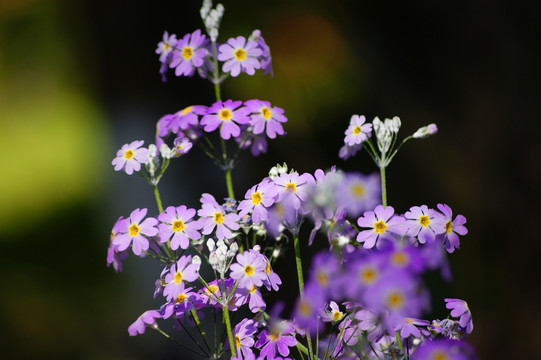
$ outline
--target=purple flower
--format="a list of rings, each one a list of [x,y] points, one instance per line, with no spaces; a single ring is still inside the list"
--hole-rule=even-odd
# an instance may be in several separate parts
[[[193,146],[192,142],[187,138],[182,138],[178,137],[174,140],[174,144],[173,142],[175,152],[174,157],[179,157],[189,152]]]
[[[147,213],[147,208],[141,209],[136,209],[130,214],[129,221],[125,221],[118,225],[118,234],[113,241],[113,245],[118,245],[118,251],[123,251],[127,249],[133,241],[132,249],[135,255],[140,255],[142,251],[148,250],[149,246],[149,242],[145,236],[154,236],[158,234],[158,228],[155,227],[159,221],[153,218],[148,218],[142,221]]]
[[[197,230],[200,228],[199,223],[192,220],[196,212],[195,209],[189,209],[183,205],[176,208],[172,206],[169,207],[157,217],[162,222],[159,226],[159,240],[162,244],[171,240],[170,244],[171,250],[176,250],[180,247],[182,249],[187,249],[189,245],[189,239],[196,240],[200,239],[201,235]]]
[[[331,300],[329,304],[330,310],[331,311],[325,311],[321,313],[322,320],[325,322],[337,322],[341,321],[344,316],[344,313],[340,311],[339,307],[336,302],[332,301]]]
[[[364,248],[369,249],[373,247],[379,239],[393,240],[394,239],[392,234],[403,235],[406,230],[404,227],[404,218],[394,215],[394,208],[390,206],[384,208],[382,205],[378,205],[373,211],[367,211],[357,220],[357,224],[361,227],[366,228],[371,228],[371,230],[360,231],[357,237],[357,241],[363,243]]]
[[[467,228],[463,225],[466,223],[466,218],[461,215],[457,215],[455,219],[452,219],[452,210],[448,205],[444,204],[437,204],[438,209],[442,212],[441,222],[443,222],[445,231],[443,234],[444,236],[444,242],[446,250],[450,253],[454,252],[454,250],[459,248],[460,244],[458,235],[462,236],[467,234],[468,232]]]
[[[174,73],[178,76],[184,75],[187,76],[192,76],[197,68],[203,65],[207,51],[205,47],[207,41],[205,35],[202,35],[199,29],[191,34],[187,34],[181,39],[177,43],[175,47],[178,49],[173,52],[172,59],[170,63],[170,68],[176,68]]]
[[[231,272],[230,277],[238,281],[238,288],[252,289],[254,286],[259,287],[263,285],[263,281],[267,279],[266,268],[266,263],[262,255],[256,252],[245,252],[241,254],[237,254],[236,258],[237,262],[232,264],[230,268]]]
[[[432,360],[436,359],[455,360],[475,360],[477,358],[473,349],[469,344],[461,340],[441,339],[434,340],[427,340],[420,344],[411,358],[413,360]]]
[[[191,128],[197,127],[199,123],[198,116],[205,115],[207,112],[207,107],[200,105],[193,105],[185,108],[175,113],[173,117],[170,122],[170,128],[173,133],[177,133],[181,130],[185,131]]]
[[[119,232],[119,230],[127,220],[121,216],[115,223],[112,229],[110,237],[110,245],[108,249],[107,256],[107,267],[113,265],[113,267],[117,273],[122,271],[122,262],[128,255],[128,253],[123,251],[119,252],[118,249],[118,245],[113,244],[115,237]]]
[[[344,142],[347,146],[352,147],[359,145],[363,142],[367,140],[371,135],[372,128],[372,124],[369,123],[365,124],[366,119],[365,116],[353,115],[350,121],[349,126],[345,132],[345,137]]]
[[[185,312],[191,311],[194,307],[192,303],[197,301],[199,295],[190,291],[194,288],[186,288],[180,291],[176,297],[166,304],[160,309],[163,319],[167,319],[174,313],[177,318],[179,318],[183,316]]]
[[[296,172],[291,173],[284,173],[274,179],[274,182],[277,186],[279,191],[278,200],[280,202],[286,198],[290,199],[292,207],[297,210],[301,208],[302,203],[308,199],[308,185],[315,185],[315,180],[311,174],[307,173],[300,175]]]
[[[128,327],[128,331],[130,336],[135,336],[139,334],[143,334],[147,326],[153,327],[154,328],[158,328],[155,318],[162,318],[158,310],[150,310],[144,312],[135,322]]]
[[[270,50],[264,39],[261,35],[260,30],[254,30],[251,35],[249,39],[257,42],[258,47],[261,49],[262,53],[260,57],[261,66],[263,70],[263,74],[270,74],[271,78],[273,75],[272,64],[272,60]]]
[[[239,212],[239,216],[243,217],[251,212],[252,214],[252,219],[254,224],[258,224],[262,221],[266,221],[268,212],[267,209],[275,203],[278,194],[278,190],[275,184],[271,180],[265,179],[259,184],[254,186],[245,193],[245,200],[241,201],[238,207]]]
[[[230,239],[234,236],[231,230],[235,231],[239,229],[240,216],[234,213],[226,213],[223,207],[216,203],[213,197],[204,193],[201,199],[202,207],[198,212],[199,218],[199,224],[203,234],[207,235],[211,234],[216,227],[216,237],[219,239]]]
[[[198,277],[200,264],[192,262],[192,256],[183,255],[176,263],[172,265],[170,271],[165,277],[165,281],[166,285],[163,294],[168,300],[173,300],[177,298],[180,293],[185,289],[184,282],[190,282],[195,281]]]
[[[206,115],[201,120],[201,126],[204,126],[204,131],[211,132],[217,129],[221,125],[220,130],[220,134],[223,139],[227,140],[232,136],[237,138],[240,134],[241,130],[238,124],[247,124],[250,120],[248,115],[249,111],[246,107],[238,107],[242,105],[242,101],[236,101],[228,100],[224,102],[220,101],[215,103],[210,107],[209,107]]]
[[[469,334],[472,332],[473,328],[472,316],[469,307],[466,301],[459,299],[447,298],[443,300],[445,300],[447,309],[452,309],[450,313],[451,317],[459,318],[459,325],[464,328],[466,328],[466,332]]]
[[[315,333],[319,322],[319,315],[324,312],[326,300],[323,290],[314,283],[308,283],[305,288],[304,296],[301,296],[297,301],[294,313],[295,323],[301,329],[310,331],[311,333]]]
[[[273,360],[275,357],[277,348],[280,355],[285,356],[289,355],[289,347],[294,347],[298,342],[292,334],[295,329],[292,323],[287,321],[281,321],[270,326],[270,331],[264,330],[259,334],[258,339],[255,345],[257,348],[261,347],[260,355],[261,359]]]
[[[366,176],[359,173],[347,173],[337,191],[337,199],[338,207],[345,209],[350,216],[355,217],[364,211],[375,208],[380,203],[380,188],[379,177],[375,174]]]
[[[261,69],[261,64],[258,59],[262,52],[257,43],[253,41],[247,41],[243,36],[237,36],[239,37],[229,39],[226,44],[221,45],[219,48],[218,60],[225,61],[222,70],[225,72],[230,72],[231,76],[235,77],[239,75],[242,70],[249,75],[253,75],[255,73],[255,69]]]
[[[402,322],[398,323],[394,330],[400,332],[400,336],[404,339],[410,337],[408,336],[413,336],[417,338],[421,337],[421,330],[418,329],[417,326],[429,326],[430,322],[425,320],[415,319],[417,318],[404,317]],[[423,330],[423,333],[428,334],[426,330]]]
[[[281,124],[287,122],[287,118],[283,114],[284,110],[278,107],[272,107],[269,101],[253,100],[249,100],[244,103],[250,112],[251,114],[251,124],[254,126],[253,131],[254,134],[261,134],[266,130],[267,136],[272,139],[276,138],[276,134],[281,135],[285,134],[284,130]]]
[[[115,171],[119,171],[123,169],[129,176],[135,171],[139,171],[141,168],[141,164],[145,164],[148,160],[148,149],[144,148],[140,148],[144,142],[143,140],[136,140],[129,144],[123,145],[121,149],[117,151],[117,157],[113,159],[112,163],[115,167],[114,168]]]
[[[411,207],[409,211],[405,213],[407,231],[407,235],[417,237],[418,241],[423,244],[427,242],[432,243],[436,240],[436,235],[444,233],[445,229],[441,219],[436,211],[427,207],[426,205]]]
[[[250,319],[244,318],[240,323],[236,325],[233,332],[234,334],[236,357],[233,357],[232,360],[255,360],[255,356],[252,350],[254,343],[253,335],[257,332],[257,323]]]
[[[158,43],[158,46],[155,52],[160,55],[159,61],[163,63],[166,62],[166,57],[170,54],[177,43],[176,35],[174,34],[169,35],[167,31],[165,31],[163,36],[163,40],[162,41]]]
[[[258,288],[254,285],[251,289],[239,288],[237,290],[235,301],[235,306],[239,307],[247,303],[248,303],[250,310],[254,313],[266,310],[266,304]]]
[[[349,146],[346,144],[340,148],[339,153],[339,157],[344,160],[346,160],[351,157],[353,157],[356,153],[362,149],[362,144],[357,145],[353,146]]]

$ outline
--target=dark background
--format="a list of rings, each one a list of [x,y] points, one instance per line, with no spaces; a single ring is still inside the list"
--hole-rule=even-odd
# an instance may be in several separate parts
[[[344,162],[337,156],[351,114],[402,118],[401,138],[434,121],[439,127],[437,136],[406,144],[388,170],[388,202],[402,213],[414,205],[446,203],[467,218],[468,235],[461,240],[461,249],[450,257],[454,278],[449,285],[434,280],[434,310],[442,311],[443,296],[467,299],[473,315],[475,330],[469,338],[482,359],[541,358],[538,265],[540,246],[535,224],[538,219],[541,144],[538,140],[540,9],[537,1],[422,1],[418,2],[284,1],[223,1],[226,9],[220,40],[260,29],[272,51],[275,77],[242,75],[225,83],[222,89],[223,99],[264,99],[286,110],[288,136],[270,142],[268,154],[255,159],[244,153],[233,175],[237,197],[263,178],[271,166],[284,161],[300,172],[333,166],[367,173],[377,170],[365,153]],[[125,330],[143,311],[160,305],[151,298],[160,267],[149,259],[128,258],[124,272],[118,275],[104,264],[110,229],[119,215],[127,216],[136,207],[146,207],[156,216],[152,190],[141,178],[114,172],[109,164],[118,148],[136,139],[152,142],[155,123],[160,117],[196,103],[209,105],[215,100],[211,84],[199,78],[177,78],[170,74],[168,83],[160,82],[158,57],[154,51],[165,30],[180,37],[201,27],[198,1],[75,1],[3,0],[0,4],[0,149],[3,165],[0,183],[0,287],[1,349],[6,358],[127,359],[174,358],[177,349],[153,331],[131,339]],[[221,172],[207,159],[193,150],[187,157],[173,162],[160,185],[164,204],[197,207],[200,194],[209,191],[219,198],[226,194]]]

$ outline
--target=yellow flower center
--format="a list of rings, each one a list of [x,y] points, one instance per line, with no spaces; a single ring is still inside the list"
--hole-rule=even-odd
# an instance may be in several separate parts
[[[252,202],[254,205],[258,205],[262,200],[262,197],[260,192],[256,192],[252,194]]]
[[[359,135],[357,134],[361,133],[362,129],[361,131],[361,127],[357,126],[353,129],[353,134],[355,135]]]
[[[271,118],[272,114],[271,110],[267,107],[263,107],[261,110],[262,116],[267,120]]]
[[[236,334],[235,339],[235,345],[237,349],[240,348],[241,344],[240,339]]]
[[[271,332],[268,336],[271,341],[275,342],[279,339],[281,335],[279,331],[280,330],[275,329],[271,331]]]
[[[178,304],[183,303],[187,297],[186,296],[184,293],[180,293],[175,300],[175,303]]]
[[[365,192],[365,191],[364,187],[360,184],[354,184],[352,188],[352,192],[355,197],[360,198],[364,196]]]
[[[362,283],[370,284],[374,283],[377,279],[378,275],[377,270],[372,267],[366,267],[366,268],[362,270],[360,275]]]
[[[391,292],[387,297],[386,302],[388,307],[392,309],[397,309],[402,307],[404,303],[404,298],[402,294],[398,292],[394,291],[396,292]]]
[[[174,275],[174,280],[176,284],[177,284],[181,282],[183,277],[181,272],[180,271],[176,271],[178,272]]]
[[[185,60],[189,60],[193,55],[193,51],[191,47],[184,47],[182,52],[182,56]]]
[[[295,193],[297,190],[296,184],[294,183],[288,183],[285,188],[287,192]]]
[[[383,234],[385,231],[387,227],[387,226],[383,220],[377,221],[379,222],[374,223],[374,229],[375,233]]]
[[[124,157],[126,160],[130,160],[134,155],[134,152],[130,149],[126,151],[125,152]]]
[[[402,266],[406,265],[409,259],[408,255],[406,253],[402,252],[395,252],[391,257],[391,259],[392,263],[398,266]]]
[[[300,314],[305,317],[308,317],[312,315],[312,309],[310,305],[305,301],[302,301],[300,305],[299,310]]]
[[[448,220],[445,225],[445,229],[446,233],[451,234],[453,229],[452,221]]]
[[[185,227],[185,226],[182,220],[175,220],[172,225],[172,230],[176,232],[178,232],[182,231]]]
[[[218,224],[222,224],[224,220],[223,214],[219,212],[215,212],[217,213],[214,213],[214,221]]]
[[[424,227],[426,227],[431,223],[428,217],[429,216],[424,215],[419,218],[419,224],[423,226]]]
[[[222,121],[229,121],[231,119],[232,115],[231,111],[228,109],[223,109],[221,110],[220,111],[219,116]]]
[[[209,285],[209,286],[205,288],[205,292],[209,295],[213,294],[217,294],[218,288],[216,285]]]
[[[320,285],[325,287],[328,283],[328,278],[326,274],[324,272],[320,271],[319,271],[316,276],[317,281]]]
[[[246,265],[244,271],[244,272],[246,275],[247,276],[252,276],[254,273],[254,268],[252,266],[248,265]]]
[[[183,111],[182,109],[181,115],[183,115],[183,116],[191,112],[192,111],[192,107],[190,106],[188,107],[186,107]]]
[[[169,43],[165,42],[163,48],[164,52],[168,50],[170,46]]]
[[[129,232],[131,237],[137,236],[140,230],[140,229],[137,224],[132,224],[129,228]]]
[[[439,350],[437,350],[431,354],[430,360],[448,360],[449,358],[447,354]]]
[[[234,53],[235,58],[239,61],[242,61],[246,59],[246,51],[240,48],[239,47]]]
[[[253,287],[248,291],[253,294],[257,289],[255,285],[253,285]]]
[[[342,317],[342,312],[338,311],[333,311],[332,320],[335,321],[339,321]]]
[[[269,274],[271,270],[270,264],[268,261],[266,262],[265,273],[268,274]]]

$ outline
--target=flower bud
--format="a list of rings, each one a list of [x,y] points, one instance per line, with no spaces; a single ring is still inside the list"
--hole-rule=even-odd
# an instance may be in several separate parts
[[[432,135],[436,134],[438,130],[436,124],[433,123],[426,126],[420,128],[413,134],[413,138],[425,138]]]

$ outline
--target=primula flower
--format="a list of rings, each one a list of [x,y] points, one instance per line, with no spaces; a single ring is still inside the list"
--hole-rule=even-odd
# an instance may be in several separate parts
[[[416,326],[429,326],[431,322],[424,320],[409,317],[405,317],[402,321],[398,323],[394,330],[400,332],[400,336],[404,339],[408,338],[410,335],[417,338],[421,337],[421,333],[428,336],[428,332],[424,329],[420,330]]]
[[[271,360],[275,359],[276,351],[278,349],[279,354],[283,356],[289,355],[289,347],[293,347],[298,343],[293,334],[295,330],[294,326],[291,322],[285,321],[281,321],[270,326],[270,331],[264,330],[259,334],[258,339],[255,345],[257,348],[261,347],[260,356],[262,360],[264,359]]]
[[[142,251],[148,250],[149,246],[149,242],[145,236],[154,236],[158,234],[158,229],[156,226],[158,222],[155,218],[148,218],[142,221],[147,213],[147,208],[141,209],[135,209],[130,215],[129,220],[121,223],[118,228],[118,234],[113,241],[113,245],[118,245],[118,251],[125,251],[133,242],[132,249],[134,254],[139,256]]]
[[[129,144],[123,145],[120,150],[117,151],[117,157],[113,159],[112,163],[115,167],[114,168],[115,171],[119,171],[123,169],[130,176],[134,171],[138,172],[141,168],[141,164],[144,164],[148,162],[148,157],[149,151],[145,148],[140,148],[144,144],[144,140],[136,140]]]
[[[360,231],[357,237],[357,241],[363,243],[363,248],[370,249],[381,239],[393,240],[394,238],[392,234],[399,235],[403,235],[406,230],[404,226],[405,221],[402,217],[394,215],[394,208],[390,206],[384,208],[382,205],[378,205],[373,211],[367,211],[357,220],[357,224],[361,227],[366,228],[371,228],[371,230],[366,230]]]
[[[472,316],[470,310],[466,301],[459,299],[446,298],[445,300],[447,309],[451,309],[450,315],[455,318],[459,318],[459,325],[464,328],[466,328],[466,332],[469,334],[472,332],[473,328]]]
[[[245,318],[239,323],[235,327],[233,332],[234,336],[236,357],[233,357],[232,360],[255,360],[255,356],[252,350],[255,342],[253,336],[257,331],[257,323],[250,319]]]
[[[179,76],[183,75],[188,76],[192,76],[197,68],[203,65],[207,51],[205,47],[207,40],[205,35],[202,35],[199,29],[191,34],[187,34],[177,42],[175,48],[178,49],[173,52],[172,58],[170,64],[170,68],[175,68],[175,74]]]
[[[356,217],[362,212],[376,207],[380,201],[380,185],[378,176],[374,174],[366,176],[359,173],[346,173],[342,183],[338,188],[337,193],[337,203],[338,207],[346,209],[349,216]]]
[[[135,322],[128,327],[128,331],[130,336],[135,336],[139,334],[144,334],[146,327],[150,327],[157,328],[156,318],[161,318],[161,315],[158,310],[150,310],[144,312]]]
[[[352,147],[360,144],[368,139],[371,135],[372,128],[372,124],[368,123],[365,124],[366,119],[365,116],[353,115],[350,121],[350,126],[346,129],[344,142],[347,146]]]
[[[195,281],[198,277],[200,264],[196,262],[192,262],[192,256],[188,255],[189,256],[183,255],[176,263],[172,265],[169,272],[165,277],[165,283],[167,284],[162,294],[169,300],[174,300],[183,291],[185,287],[184,283]]]
[[[254,30],[250,36],[249,40],[256,41],[259,48],[261,49],[262,53],[260,58],[261,66],[263,70],[263,74],[270,74],[271,78],[273,76],[272,61],[270,50],[264,39],[261,34],[260,30]]]
[[[174,144],[174,150],[175,152],[174,157],[179,157],[189,152],[193,146],[192,142],[187,138],[181,138],[179,137],[174,140],[173,146]]]
[[[344,313],[340,311],[340,310],[336,302],[332,301],[330,301],[329,306],[330,310],[326,310],[321,313],[322,320],[325,322],[337,322],[341,321],[344,316]]]
[[[283,114],[284,110],[278,107],[272,107],[269,101],[253,100],[249,100],[244,103],[248,110],[250,111],[251,123],[254,126],[253,131],[254,134],[262,134],[266,129],[266,133],[269,138],[274,139],[277,133],[279,135],[284,135],[285,132],[281,124],[287,122],[287,118]]]
[[[174,114],[170,121],[169,125],[172,132],[176,134],[180,131],[184,131],[198,126],[199,122],[198,117],[207,114],[207,107],[200,105],[193,105],[185,108],[181,110]]]
[[[252,219],[254,224],[258,224],[263,221],[267,221],[268,208],[274,204],[278,195],[278,190],[275,183],[265,178],[260,184],[254,186],[245,193],[245,200],[241,201],[238,207],[239,212],[239,216],[243,217],[251,212],[252,214]]]
[[[236,137],[240,136],[241,130],[238,124],[248,124],[250,120],[248,115],[250,111],[245,107],[238,107],[242,105],[242,101],[227,100],[226,102],[219,101],[215,103],[210,107],[209,107],[206,115],[201,120],[201,124],[206,132],[211,132],[215,130],[220,126],[220,136],[227,141],[231,136]]]
[[[279,191],[278,200],[280,202],[287,198],[289,199],[293,208],[297,210],[300,209],[302,204],[307,200],[309,185],[315,185],[315,180],[311,174],[307,173],[300,175],[296,171],[291,173],[283,173],[278,177],[274,178],[274,182],[278,188]]]
[[[156,54],[160,54],[160,56],[159,61],[163,63],[166,62],[167,57],[173,50],[178,41],[175,34],[171,34],[170,36],[166,30],[163,35],[163,39],[162,41],[158,43],[158,46],[156,50],[155,49]]]
[[[249,75],[254,75],[256,69],[261,69],[261,64],[258,59],[262,54],[262,50],[259,48],[257,43],[253,41],[247,41],[243,36],[237,36],[239,37],[229,39],[226,44],[221,45],[219,48],[218,60],[225,61],[222,70],[225,72],[230,72],[231,76],[235,77],[239,75],[242,70]]]
[[[466,223],[466,218],[461,215],[457,215],[453,221],[452,216],[452,210],[448,205],[444,204],[437,204],[438,209],[440,210],[443,215],[441,216],[441,220],[444,224],[445,232],[443,233],[444,239],[444,243],[446,250],[450,253],[454,252],[454,250],[459,248],[460,244],[458,235],[462,236],[467,234],[468,232],[467,228],[463,225]]]
[[[237,254],[236,259],[238,261],[230,266],[231,272],[230,277],[238,281],[238,287],[250,290],[255,286],[259,287],[263,285],[263,281],[267,279],[266,268],[266,263],[261,254],[254,252],[245,252],[242,254]]]
[[[108,249],[107,258],[107,267],[112,265],[117,273],[122,271],[122,261],[128,256],[128,252],[120,251],[119,253],[118,246],[113,244],[115,237],[119,232],[124,223],[128,221],[121,216],[115,223],[111,231],[110,240],[110,245]]]
[[[299,298],[297,301],[294,312],[295,323],[300,329],[310,331],[311,333],[315,333],[318,326],[320,315],[324,310],[326,300],[325,295],[322,289],[313,283],[308,283],[305,288],[304,296]]]
[[[254,313],[266,310],[266,304],[259,289],[254,285],[251,289],[239,288],[238,287],[235,299],[235,305],[239,307],[247,303],[248,303],[250,310]]]
[[[177,318],[181,317],[187,312],[194,308],[192,301],[197,299],[199,295],[190,291],[194,288],[190,287],[182,290],[176,297],[172,299],[160,309],[163,319],[168,319],[174,313]]]
[[[169,207],[157,217],[162,222],[159,226],[159,240],[162,244],[171,240],[170,244],[171,250],[176,250],[180,247],[182,249],[187,249],[189,245],[189,239],[196,240],[200,239],[201,235],[198,231],[200,227],[198,222],[192,220],[196,212],[195,209],[189,209],[183,205],[176,208],[172,206]]]
[[[418,241],[423,244],[427,242],[432,244],[435,240],[437,235],[445,232],[445,228],[441,218],[435,210],[429,208],[425,205],[411,207],[409,211],[405,213],[407,231],[407,235],[417,237]]]
[[[211,234],[216,227],[216,237],[219,239],[231,239],[233,235],[232,231],[238,230],[241,226],[237,223],[240,221],[240,216],[234,213],[226,213],[223,207],[216,203],[213,197],[209,195],[214,201],[214,203],[205,199],[205,193],[201,199],[202,204],[202,208],[198,210],[199,222],[203,234],[207,235]]]
[[[475,360],[477,358],[473,349],[469,344],[461,340],[441,339],[436,339],[434,340],[427,340],[421,343],[415,351],[411,358],[413,360],[440,360],[438,359],[447,360]]]

